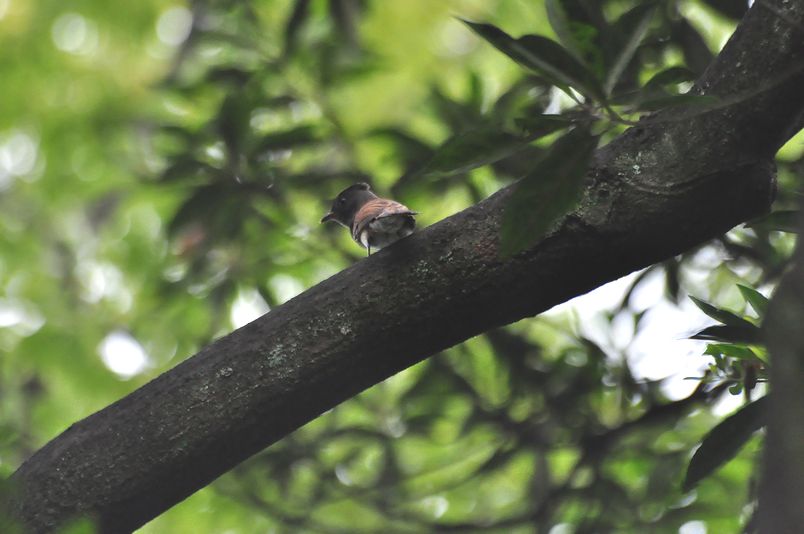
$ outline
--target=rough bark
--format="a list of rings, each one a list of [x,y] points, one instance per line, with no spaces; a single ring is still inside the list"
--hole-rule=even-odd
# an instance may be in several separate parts
[[[804,113],[804,6],[801,1],[759,1],[746,15],[735,35],[696,85],[701,92],[721,97],[721,103],[710,110],[678,109],[660,113],[629,130],[596,153],[581,207],[532,250],[505,260],[498,255],[500,219],[509,188],[341,272],[215,343],[126,397],[70,427],[26,461],[12,477],[20,487],[12,509],[29,532],[47,532],[81,514],[96,518],[103,532],[126,532],[138,527],[252,455],[342,401],[426,357],[487,330],[534,315],[611,280],[694,247],[769,209],[774,192],[773,153],[801,124]]]
[[[804,377],[804,331],[801,327],[804,322],[804,244],[799,240],[795,253],[792,267],[784,276],[773,296],[764,325],[767,342],[772,358],[770,371],[773,394],[769,399],[770,405],[763,463],[762,481],[760,487],[760,508],[758,513],[760,533],[795,534],[801,531],[804,520],[804,421],[804,389],[801,382]],[[804,218],[798,225],[804,233]]]

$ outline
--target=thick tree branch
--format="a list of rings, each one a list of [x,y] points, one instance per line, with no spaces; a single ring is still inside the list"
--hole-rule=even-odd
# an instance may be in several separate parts
[[[325,411],[370,386],[439,351],[492,328],[531,316],[634,270],[681,253],[768,209],[774,193],[772,154],[800,125],[804,110],[804,4],[800,1],[757,1],[736,33],[697,85],[702,92],[721,97],[723,105],[709,111],[675,110],[655,115],[650,122],[631,129],[596,154],[582,206],[534,249],[508,260],[498,256],[500,219],[510,188],[395,245],[326,280],[254,322],[225,337],[128,396],[72,426],[32,456],[12,477],[20,489],[12,509],[30,532],[47,532],[80,514],[96,517],[103,532],[127,532],[141,525],[249,457]]]
[[[772,358],[770,371],[773,394],[770,398],[769,419],[764,454],[762,482],[760,488],[759,526],[762,533],[793,534],[800,531],[804,521],[804,422],[804,390],[801,385],[804,374],[804,333],[801,328],[804,323],[804,244],[799,240],[794,255],[792,268],[785,274],[775,292],[763,326]],[[799,225],[804,232],[804,218]]]

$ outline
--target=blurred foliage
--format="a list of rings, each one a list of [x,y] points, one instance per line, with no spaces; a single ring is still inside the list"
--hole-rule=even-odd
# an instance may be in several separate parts
[[[0,39],[4,94],[0,120],[0,477],[8,476],[29,454],[75,421],[114,401],[217,338],[363,257],[345,231],[316,224],[334,194],[351,183],[365,180],[420,212],[424,227],[527,175],[506,217],[518,221],[533,198],[559,194],[562,201],[528,223],[524,237],[506,237],[512,253],[540,235],[575,204],[584,157],[561,167],[571,144],[605,143],[646,110],[696,103],[684,94],[729,35],[746,7],[743,0],[586,1],[424,0],[204,0],[186,4],[163,0],[111,4],[97,1],[0,0]],[[685,523],[715,532],[750,531],[758,450],[756,407],[737,412],[740,440],[700,449],[717,451],[681,488],[693,451],[705,435],[718,437],[714,408],[730,387],[735,399],[761,396],[767,357],[754,337],[767,295],[786,266],[795,238],[789,234],[804,152],[801,134],[780,151],[777,211],[704,246],[635,274],[597,314],[607,335],[566,308],[473,339],[394,377],[332,410],[148,524],[141,532],[676,532]],[[677,372],[697,376],[683,394],[668,381],[634,371],[648,354],[635,343],[668,305],[694,316],[687,293],[719,324],[699,330],[698,365]],[[691,333],[667,323],[666,338],[651,341],[649,352]],[[655,286],[665,295],[644,305]],[[531,177],[548,168],[553,176],[541,181]]]

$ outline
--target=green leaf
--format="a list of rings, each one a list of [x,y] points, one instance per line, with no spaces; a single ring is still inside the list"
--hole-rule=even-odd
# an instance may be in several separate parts
[[[306,125],[293,128],[283,131],[275,132],[265,135],[260,139],[256,151],[261,152],[290,148],[296,146],[312,144],[320,140],[313,126]]]
[[[473,22],[463,19],[459,19],[477,34],[504,53],[516,61],[522,63],[527,62],[526,54],[517,44],[516,40],[504,31],[490,24]]]
[[[296,0],[292,12],[285,25],[284,32],[284,47],[283,56],[290,56],[295,50],[301,28],[308,18],[309,14],[309,0]]]
[[[743,285],[738,284],[737,286],[743,297],[751,306],[761,319],[765,316],[768,307],[769,299],[754,289]]]
[[[536,71],[550,76],[558,81],[557,86],[561,87],[565,85],[574,88],[587,97],[605,103],[605,93],[594,73],[590,70],[556,42],[539,35],[524,35],[516,41],[525,49],[529,67]]]
[[[769,396],[765,396],[745,406],[735,413],[722,421],[706,435],[690,461],[682,487],[683,491],[689,491],[703,479],[709,476],[722,465],[734,457],[755,432],[764,426],[768,400]]]
[[[232,66],[221,66],[209,70],[206,75],[206,80],[218,83],[227,83],[237,87],[241,87],[245,85],[254,74],[254,72],[252,71]]]
[[[477,167],[495,162],[508,156],[526,147],[531,139],[517,136],[501,132],[499,128],[490,127],[481,129],[467,131],[456,135],[450,138],[437,148],[432,157],[421,170],[421,174],[428,176],[446,176],[462,173]]]
[[[464,20],[467,25],[474,31],[508,56],[522,65],[542,75],[570,95],[569,87],[574,88],[588,98],[605,101],[604,91],[593,73],[569,52],[558,43],[542,36],[534,35],[526,35],[516,39],[493,25],[469,22]]]
[[[600,73],[604,71],[603,62],[604,54],[600,44],[598,28],[585,21],[570,16],[571,9],[566,8],[566,4],[574,4],[577,0],[546,0],[545,5],[548,19],[560,43],[583,64],[588,66],[593,72]],[[590,16],[591,20],[595,18],[594,14]]]
[[[568,16],[561,0],[545,0],[545,6],[549,22],[553,30],[560,41],[567,50],[580,60],[583,58],[583,54],[572,30],[571,22]]]
[[[647,90],[660,88],[669,85],[673,85],[688,81],[692,81],[695,79],[695,75],[689,68],[682,66],[674,66],[661,71],[656,74],[647,81],[644,86]]]
[[[517,184],[503,212],[501,243],[501,254],[505,256],[512,255],[525,249],[540,240],[554,222],[575,207],[581,195],[583,182],[590,159],[598,141],[598,137],[591,134],[588,129],[578,127],[558,139],[553,145],[546,156],[538,162],[531,172]]]
[[[629,105],[636,109],[642,109],[649,111],[675,106],[713,103],[718,101],[710,96],[703,99],[697,95],[678,95],[678,84],[695,80],[695,75],[688,67],[674,66],[656,73],[638,90],[618,94],[611,98],[611,102],[622,105]]]
[[[645,100],[638,105],[638,109],[645,111],[656,111],[662,109],[673,107],[687,106],[704,108],[710,107],[719,102],[719,98],[709,95],[681,94]]]
[[[801,226],[801,219],[799,210],[779,210],[771,213],[765,216],[750,222],[745,225],[747,227],[761,229],[765,231],[777,231],[793,233],[799,233]]]
[[[160,175],[159,180],[163,182],[186,180],[190,181],[202,179],[206,181],[223,178],[225,175],[223,171],[207,163],[199,161],[189,156],[183,156],[174,160]]]
[[[620,51],[606,78],[604,85],[605,92],[610,95],[613,89],[624,71],[633,58],[636,51],[647,33],[656,8],[654,3],[640,5],[623,15],[618,22],[619,25],[627,27],[634,26],[622,49]]]
[[[753,350],[745,346],[731,343],[713,343],[708,345],[703,354],[714,356],[717,362],[721,356],[748,361],[764,362]]]
[[[714,56],[701,32],[695,27],[688,18],[682,15],[674,21],[670,27],[669,39],[679,48],[683,55],[684,61],[688,67],[699,75],[703,73],[710,64]]]
[[[537,115],[514,119],[516,125],[528,134],[530,140],[534,140],[537,138],[571,126],[576,122],[571,118],[560,115]]]
[[[758,344],[762,343],[761,330],[755,326],[747,327],[723,325],[707,327],[689,338],[692,339],[722,341],[728,343],[743,343]]]
[[[239,155],[244,142],[250,133],[249,122],[249,116],[251,112],[251,105],[247,98],[242,94],[234,92],[226,97],[221,105],[216,122],[219,135],[221,136],[228,150],[228,157],[234,159]]]
[[[218,234],[230,233],[241,226],[245,219],[243,212],[247,207],[239,202],[235,195],[236,189],[226,184],[207,184],[196,188],[184,201],[174,214],[167,227],[168,236],[175,237],[180,230],[194,223],[200,223],[204,225],[205,231]]]
[[[730,311],[721,309],[694,297],[690,296],[690,299],[708,316],[727,325],[749,328],[755,328],[754,324]]]
[[[433,152],[432,148],[424,142],[416,137],[400,129],[388,127],[372,129],[364,135],[371,137],[384,139],[394,146],[395,149],[403,158],[415,160],[416,158],[419,162],[428,160],[431,156]]]

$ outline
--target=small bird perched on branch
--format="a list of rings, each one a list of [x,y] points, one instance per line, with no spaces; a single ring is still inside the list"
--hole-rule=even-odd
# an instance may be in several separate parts
[[[402,204],[393,200],[381,198],[374,194],[367,183],[357,183],[342,191],[334,200],[331,210],[321,219],[321,223],[329,221],[334,221],[349,229],[353,239],[367,250],[370,256],[372,248],[380,249],[389,245],[398,240],[411,234],[415,226],[415,216],[417,212],[412,211]]]

